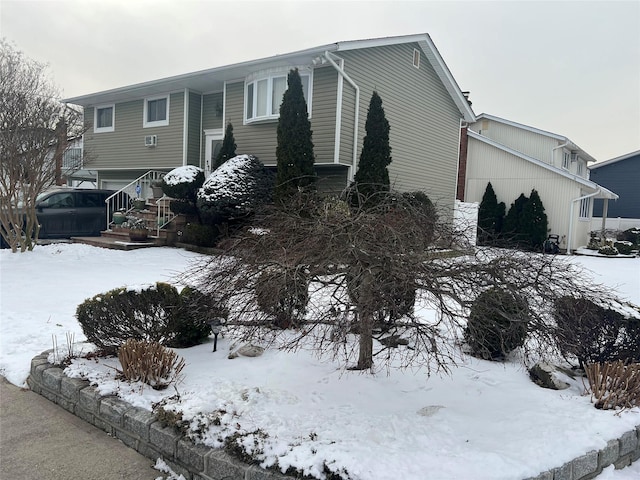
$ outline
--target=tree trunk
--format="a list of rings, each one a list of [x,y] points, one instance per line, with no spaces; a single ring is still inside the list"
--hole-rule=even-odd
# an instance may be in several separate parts
[[[360,287],[360,293],[358,301],[359,319],[359,331],[360,335],[359,344],[359,357],[356,369],[361,370],[370,369],[373,365],[373,340],[372,336],[373,326],[373,315],[372,306],[374,305],[373,298],[373,286],[374,280],[370,272],[363,272]]]

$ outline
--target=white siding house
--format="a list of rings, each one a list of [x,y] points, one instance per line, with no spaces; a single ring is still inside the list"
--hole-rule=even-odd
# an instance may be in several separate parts
[[[522,192],[528,197],[533,189],[537,190],[543,203],[548,219],[549,234],[559,235],[560,248],[569,252],[588,243],[594,199],[618,199],[616,194],[589,180],[588,162],[596,162],[594,158],[566,137],[548,132],[490,115],[482,114],[468,128],[466,174],[464,180],[464,201],[469,202],[480,202],[487,186],[490,181],[499,202],[505,202],[508,211],[509,207]]]

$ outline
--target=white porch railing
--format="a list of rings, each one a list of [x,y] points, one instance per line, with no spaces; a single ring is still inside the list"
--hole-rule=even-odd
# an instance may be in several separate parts
[[[113,224],[113,213],[117,211],[122,211],[126,214],[130,214],[134,210],[133,205],[133,199],[144,199],[153,198],[152,191],[152,183],[161,180],[166,172],[156,171],[149,171],[131,182],[113,194],[105,200],[107,207],[107,228],[110,229]],[[157,236],[161,230],[176,217],[169,208],[170,198],[164,195],[156,201],[157,207],[156,232]]]

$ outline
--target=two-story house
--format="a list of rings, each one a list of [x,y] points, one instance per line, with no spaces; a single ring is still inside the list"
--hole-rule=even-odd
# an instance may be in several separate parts
[[[369,101],[374,90],[381,96],[386,115],[391,127],[390,138],[393,160],[389,168],[391,182],[400,190],[423,190],[432,198],[450,207],[454,205],[461,123],[475,121],[474,113],[428,34],[405,36],[340,42],[262,59],[180,75],[71,98],[65,101],[84,107],[85,120],[91,124],[84,137],[84,147],[92,159],[86,167],[97,172],[98,188],[120,189],[151,170],[166,171],[187,164],[200,166],[208,173],[222,141],[225,124],[232,123],[238,153],[254,154],[267,166],[276,166],[276,131],[280,105],[290,69],[297,68],[301,76],[312,129],[320,189],[341,191],[355,175],[362,144]]]
[[[590,180],[587,165],[596,160],[567,137],[487,114],[479,114],[475,122],[469,124],[466,134],[466,159],[461,159],[463,177],[459,182],[459,193],[462,188],[465,202],[480,202],[487,186],[490,181],[499,201],[505,202],[507,209],[522,192],[528,197],[532,189],[538,190],[547,215],[550,233],[559,236],[561,248],[569,252],[588,243],[594,199],[602,199],[605,203],[612,199],[617,199],[618,195]]]

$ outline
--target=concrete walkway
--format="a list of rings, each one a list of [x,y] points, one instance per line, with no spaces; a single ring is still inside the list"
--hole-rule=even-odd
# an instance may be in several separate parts
[[[23,390],[7,382],[4,377],[0,377],[0,478],[4,480],[67,480],[72,479],[95,480],[151,480],[165,477],[162,473],[152,468],[152,462],[124,444],[30,390]]]

